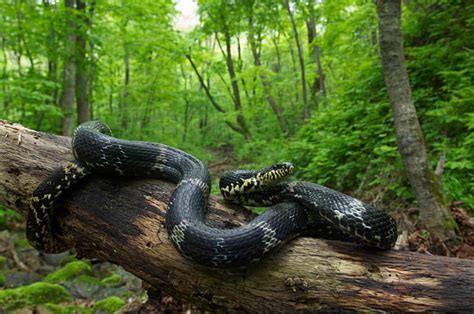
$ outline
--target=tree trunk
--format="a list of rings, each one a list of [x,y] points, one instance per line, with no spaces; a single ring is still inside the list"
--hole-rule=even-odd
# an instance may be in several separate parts
[[[401,5],[400,0],[377,0],[377,6],[379,21],[380,47],[383,70],[389,98],[394,118],[398,148],[410,183],[420,207],[420,219],[430,233],[434,240],[446,241],[448,239],[453,239],[454,234],[452,229],[455,223],[450,214],[439,183],[428,161],[422,133],[411,94],[407,70],[405,63],[401,24]]]
[[[259,75],[261,80],[265,97],[267,101],[275,115],[279,124],[281,130],[286,136],[291,137],[291,133],[286,120],[283,114],[283,110],[279,104],[275,100],[271,94],[271,89],[270,84],[266,75],[259,71]],[[248,23],[249,30],[248,33],[248,40],[250,44],[251,49],[254,60],[254,63],[257,68],[260,68],[261,66],[260,54],[257,49],[257,45],[255,41],[254,32],[253,11],[249,12]]]
[[[96,63],[96,58],[94,58],[95,53],[94,49],[95,47],[94,40],[89,40],[89,53],[90,57],[89,61],[88,88],[88,98],[89,102],[90,119],[94,120],[94,106],[93,108],[94,100],[93,94],[94,88],[95,75]],[[92,0],[89,4],[88,17],[87,21],[88,23],[88,28],[91,34],[91,37],[93,37],[92,32],[94,31],[93,24],[93,20],[96,3],[96,0]]]
[[[186,53],[186,57],[190,63],[200,83],[201,88],[204,89],[206,95],[208,99],[217,111],[218,111],[222,113],[226,113],[227,112],[215,99],[212,95],[210,91],[209,84],[206,84],[203,78],[192,59],[191,55],[187,54]],[[242,129],[233,123],[225,119],[225,123],[234,131],[244,136],[245,137],[244,133],[243,133]],[[207,110],[206,112],[206,126],[207,124]]]
[[[9,102],[7,78],[8,78],[7,68],[8,66],[8,57],[6,47],[6,38],[4,33],[2,33],[1,41],[2,41],[3,66],[2,73],[2,78],[3,82],[2,86],[3,98],[3,105],[4,113],[8,118],[9,112]]]
[[[126,130],[128,127],[127,102],[128,95],[129,75],[129,48],[127,43],[124,43],[124,81],[122,93],[120,100],[120,112],[121,126],[123,130]]]
[[[57,83],[58,78],[58,56],[57,51],[58,49],[56,41],[56,31],[54,27],[54,23],[52,19],[51,19],[49,25],[49,31],[48,35],[46,39],[48,43],[47,48],[47,62],[48,72],[47,76],[49,81],[52,82]],[[50,18],[54,17],[52,13],[54,10],[56,16],[56,4],[52,4],[47,0],[43,0],[43,4],[45,11],[49,13]],[[58,105],[58,87],[56,87],[57,84],[53,87],[52,96],[52,104]]]
[[[314,62],[317,67],[318,76],[314,80],[311,86],[311,95],[313,99],[315,106],[317,103],[316,94],[318,87],[321,92],[321,96],[326,97],[325,79],[321,64],[320,55],[320,47],[316,43],[316,38],[317,34],[316,29],[316,21],[314,9],[314,0],[309,0],[308,7],[309,15],[310,13],[309,19],[306,23],[307,27],[308,39],[308,44],[310,48],[310,52]]]
[[[441,312],[472,311],[474,304],[472,296],[474,284],[474,261],[398,251],[370,251],[352,244],[306,238],[294,240],[247,271],[221,271],[199,267],[183,258],[168,240],[164,218],[168,201],[174,188],[173,184],[155,180],[142,180],[96,176],[85,181],[65,199],[63,210],[58,213],[59,227],[62,239],[75,247],[79,256],[117,263],[144,280],[150,285],[186,302],[190,302],[213,311],[276,312],[318,311],[329,312],[348,310],[366,312],[381,310],[392,312],[436,311]],[[72,158],[69,138],[40,133],[0,120],[0,203],[25,215],[33,189],[53,168]],[[217,228],[239,225],[250,218],[250,214],[244,215],[225,206],[212,196],[207,216]]]
[[[234,65],[232,57],[231,48],[231,35],[227,32],[224,34],[225,38],[226,52],[224,56],[226,60],[226,63],[230,79],[233,93],[234,106],[237,116],[237,123],[242,132],[243,135],[247,140],[251,138],[251,135],[246,124],[246,122],[242,112],[242,108],[239,88],[238,81],[236,77]]]
[[[145,70],[148,84],[148,89],[142,117],[140,123],[140,140],[147,133],[150,123],[153,119],[153,106],[155,98],[156,89],[158,78],[159,80],[160,75],[159,71],[154,71],[156,72],[152,75],[151,67],[147,67],[146,72]],[[151,51],[148,60],[149,64],[153,64],[153,55]]]
[[[35,70],[35,66],[31,51],[25,39],[25,32],[23,28],[23,21],[24,19],[22,10],[21,5],[18,1],[14,1],[16,9],[16,18],[18,30],[18,33],[15,35],[18,36],[18,45],[24,47],[26,56],[28,59],[30,63],[30,68],[33,73]]]
[[[187,138],[188,129],[188,125],[190,121],[190,107],[190,102],[188,98],[188,91],[192,89],[192,85],[188,87],[188,82],[187,75],[182,64],[181,64],[180,68],[183,80],[183,87],[184,95],[183,95],[185,107],[184,109],[183,122],[183,127],[182,142],[185,143]]]
[[[299,94],[299,77],[296,62],[296,60],[291,38],[291,35],[289,35],[287,41],[288,39],[288,46],[290,54],[292,66],[292,68],[294,75],[294,82],[295,86],[294,90],[295,96],[295,101],[298,102],[300,97]],[[291,103],[293,104],[293,100],[291,97]],[[292,104],[292,110],[294,107]]]
[[[306,81],[305,72],[304,59],[301,45],[299,39],[296,23],[292,12],[290,8],[288,0],[283,0],[283,3],[288,12],[290,19],[295,39],[297,47],[300,66],[301,72],[302,87],[303,105],[303,118],[308,119],[311,117],[308,105],[307,98]]]
[[[89,27],[89,19],[86,12],[86,3],[82,0],[76,0],[76,5],[79,16],[78,20],[79,22],[77,29],[78,29],[76,41],[77,46],[76,47],[77,52],[76,55],[76,90],[77,112],[78,124],[82,123],[90,120],[90,112],[88,92],[88,64],[86,54],[86,44],[87,30]]]
[[[275,73],[279,73],[281,69],[281,59],[280,52],[278,44],[279,38],[279,32],[277,36],[277,37],[272,36],[271,40],[275,48],[276,56],[276,63],[272,68],[272,69]]]
[[[74,0],[65,0],[66,14],[66,36],[64,46],[64,64],[63,85],[63,89],[60,104],[63,111],[62,126],[62,131],[63,135],[71,135],[73,128],[73,113],[75,93],[75,79],[76,75],[75,56],[76,46],[75,48],[76,36],[76,25],[74,15]]]
[[[255,100],[253,97],[251,98],[247,88],[245,80],[243,76],[244,75],[241,75],[241,81],[244,92],[247,102],[249,106],[253,106],[255,102]],[[241,44],[240,37],[237,37],[238,57],[238,70],[239,74],[242,74],[243,67],[243,61],[241,51]]]

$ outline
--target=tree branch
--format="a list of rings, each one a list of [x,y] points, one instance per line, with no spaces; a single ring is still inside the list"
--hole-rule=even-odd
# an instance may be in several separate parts
[[[355,245],[307,238],[301,238],[289,243],[254,267],[244,272],[217,271],[202,268],[184,259],[168,241],[164,218],[168,199],[174,188],[172,184],[156,180],[137,180],[110,178],[96,176],[89,179],[68,195],[58,216],[62,239],[74,246],[80,256],[105,260],[118,264],[150,284],[180,299],[209,309],[263,312],[294,312],[300,310],[339,310],[344,309],[370,311],[378,309],[390,311],[465,311],[474,309],[474,261],[397,251],[381,252],[368,251]],[[72,158],[69,138],[40,133],[0,120],[0,203],[25,215],[31,193],[40,181],[55,167]],[[250,218],[221,204],[216,197],[211,197],[208,216],[214,226],[227,227],[240,224]]]
[[[222,113],[226,113],[226,112],[223,107],[220,106],[214,98],[210,92],[209,88],[208,87],[205,83],[195,64],[192,59],[191,55],[186,53],[186,57],[190,63],[194,71],[197,76],[202,88],[203,88],[208,98],[211,103],[215,108],[217,110]]]

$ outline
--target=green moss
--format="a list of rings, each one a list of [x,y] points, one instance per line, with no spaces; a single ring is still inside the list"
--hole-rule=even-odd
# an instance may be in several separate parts
[[[7,258],[4,256],[0,256],[0,269],[2,269],[6,268],[7,262]]]
[[[101,290],[104,286],[100,280],[94,277],[87,275],[81,275],[76,278],[71,282],[80,295],[85,298],[95,298],[97,294],[98,293],[102,291],[103,290]]]
[[[81,275],[74,279],[75,284],[76,283],[82,283],[91,285],[95,285],[102,286],[103,284],[100,280],[92,276],[86,275]]]
[[[92,313],[92,310],[88,308],[84,308],[76,305],[70,306],[63,306],[55,304],[50,303],[46,303],[44,307],[45,307],[47,311],[42,311],[54,314],[78,314],[76,313],[88,314]]]
[[[420,235],[421,235],[423,239],[427,240],[430,239],[430,232],[428,230],[424,229],[420,230]]]
[[[445,224],[444,225],[447,230],[450,230],[459,231],[459,227],[453,217],[449,217],[445,220]]]
[[[15,246],[18,250],[19,249],[29,248],[30,246],[26,238],[17,238],[15,241]]]
[[[113,313],[117,311],[121,308],[127,303],[121,299],[120,298],[115,296],[112,296],[105,299],[101,300],[97,302],[96,303],[93,308],[93,313]]]
[[[48,275],[44,280],[45,282],[52,283],[57,283],[65,281],[78,276],[85,273],[90,273],[92,270],[91,266],[87,262],[81,261],[74,261],[67,264],[62,268]]]
[[[115,285],[120,283],[122,279],[119,275],[115,274],[112,275],[107,277],[106,277],[101,280],[102,283],[106,285]]]
[[[5,283],[6,278],[5,277],[3,274],[0,274],[0,286],[3,286]]]
[[[38,282],[30,285],[12,289],[7,289],[0,291],[0,308],[11,310],[31,305],[45,304],[50,302],[55,303],[65,302],[72,298],[65,288],[60,285],[42,282]]]

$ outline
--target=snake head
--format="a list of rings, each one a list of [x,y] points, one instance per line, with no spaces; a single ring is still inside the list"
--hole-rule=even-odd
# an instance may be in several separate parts
[[[295,168],[295,166],[290,162],[280,162],[282,163],[277,163],[272,165],[271,168],[271,170],[277,171],[283,175],[281,176],[286,176],[294,174]]]

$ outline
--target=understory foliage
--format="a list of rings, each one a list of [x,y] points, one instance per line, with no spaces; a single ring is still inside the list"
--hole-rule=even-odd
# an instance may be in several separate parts
[[[397,149],[393,122],[387,98],[378,52],[371,49],[368,43],[354,37],[354,29],[347,29],[348,33],[342,32],[336,35],[340,37],[349,36],[350,48],[340,45],[334,46],[334,40],[328,41],[328,49],[323,43],[322,49],[332,55],[344,55],[346,67],[342,71],[350,70],[352,74],[347,80],[338,82],[338,93],[333,96],[326,107],[320,109],[310,123],[301,129],[296,140],[290,146],[290,156],[296,157],[296,163],[304,167],[300,172],[301,178],[322,183],[346,191],[353,191],[357,195],[389,205],[392,200],[414,202]],[[467,1],[413,1],[409,7],[404,7],[405,12],[403,21],[406,57],[413,97],[422,127],[432,167],[436,168],[438,160],[444,155],[446,160],[442,177],[442,185],[449,201],[463,201],[471,210],[474,205],[474,182],[473,178],[474,164],[474,69],[473,46],[474,6]],[[357,14],[351,13],[344,17],[342,24],[357,25]],[[397,202],[396,206],[408,206]]]
[[[219,163],[214,156],[216,150],[230,151],[239,166],[258,167],[287,159],[297,164],[297,178],[321,183],[390,209],[417,206],[406,178],[397,148],[391,110],[388,100],[380,60],[376,8],[372,1],[351,0],[335,1],[289,1],[247,0],[243,1],[199,0],[197,14],[201,23],[189,31],[179,31],[173,26],[178,15],[172,0],[120,1],[82,1],[86,10],[66,9],[63,1],[2,0],[0,7],[0,117],[46,132],[60,133],[64,113],[61,107],[65,61],[65,38],[71,27],[66,19],[72,15],[77,26],[73,31],[77,37],[85,39],[85,66],[88,100],[92,118],[106,120],[118,137],[160,142],[181,148],[213,164]],[[432,166],[436,168],[439,158],[446,156],[441,183],[449,201],[463,201],[469,209],[474,207],[474,109],[474,46],[474,6],[470,1],[414,0],[403,5],[403,27],[406,57],[412,92]],[[296,35],[304,64],[306,93],[311,119],[303,120],[304,92]],[[293,30],[292,20],[284,3],[288,4],[295,26]],[[314,52],[319,52],[319,63]]]

